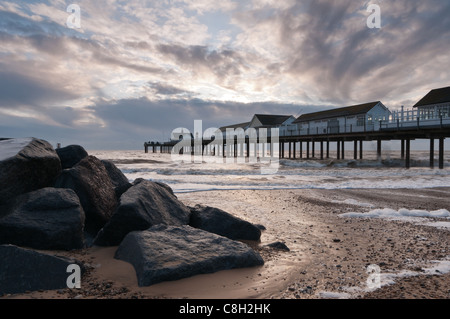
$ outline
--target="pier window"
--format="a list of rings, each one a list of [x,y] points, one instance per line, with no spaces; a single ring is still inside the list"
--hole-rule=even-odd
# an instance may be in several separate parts
[[[365,119],[366,118],[362,116],[358,116],[357,121],[357,126],[361,127],[364,126]]]

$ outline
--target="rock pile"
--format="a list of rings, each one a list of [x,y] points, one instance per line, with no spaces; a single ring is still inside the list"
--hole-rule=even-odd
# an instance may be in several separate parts
[[[259,254],[243,243],[235,240],[259,240],[261,235],[260,228],[216,208],[200,206],[188,207],[178,200],[169,186],[162,183],[138,179],[130,183],[123,173],[111,162],[89,155],[83,147],[74,145],[56,150],[46,141],[34,138],[0,140],[0,261],[0,294],[22,292],[26,290],[65,288],[67,276],[66,270],[68,262],[81,264],[77,261],[69,261],[34,250],[71,250],[95,246],[118,246],[116,258],[132,263],[136,271],[139,285],[150,285],[161,281],[174,280],[194,275],[227,269],[262,265],[263,261]],[[23,282],[28,275],[26,265],[41,265],[35,268],[29,285]],[[54,277],[55,272],[63,275]]]

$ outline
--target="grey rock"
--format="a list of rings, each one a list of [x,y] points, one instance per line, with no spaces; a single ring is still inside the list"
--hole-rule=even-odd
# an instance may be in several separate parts
[[[33,138],[27,139],[12,139],[0,141],[0,205],[4,204],[11,200],[16,196],[45,187],[52,186],[55,179],[61,172],[61,166],[60,159],[51,145],[46,141]]]
[[[172,195],[176,198],[177,198],[172,189],[170,186],[164,183],[157,181],[150,181],[164,188]],[[133,185],[136,185],[144,181],[148,181],[142,178],[138,178],[134,180]]]
[[[117,246],[129,232],[137,230],[145,230],[152,226],[159,224],[174,225],[176,226],[189,224],[190,210],[170,192],[168,188],[154,182],[140,179],[122,195],[120,199],[120,204],[108,223],[101,229],[93,243],[99,246]]]
[[[122,194],[128,190],[132,185],[128,180],[128,179],[122,172],[112,161],[106,160],[101,160],[104,165],[113,185],[115,189],[116,198],[120,198]]]
[[[290,251],[290,250],[285,243],[281,242],[277,241],[279,242],[270,243],[265,246],[273,249],[286,251]]]
[[[65,147],[57,149],[56,148],[56,153],[57,153],[61,161],[62,168],[65,169],[71,168],[81,161],[83,159],[87,157],[88,155],[87,151],[81,146],[79,145],[70,145]]]
[[[55,250],[69,250],[83,248],[84,242],[83,227],[84,229],[85,216],[79,200],[77,196],[73,190],[67,189],[43,188],[17,197],[15,201],[6,206],[3,206],[2,213],[0,217],[0,244],[10,244],[38,249]]]
[[[260,255],[244,243],[188,226],[176,226],[158,225],[144,231],[135,231],[128,234],[122,242],[116,252],[115,258],[129,262],[134,266],[137,276],[139,286],[149,286],[160,282],[176,280],[200,274],[212,273],[222,270],[247,267],[262,266],[264,262]]]
[[[220,209],[208,206],[196,205],[195,207],[191,207],[191,216],[189,224],[190,226],[201,229],[236,240],[252,240],[256,241],[260,240],[261,232],[259,227],[249,222],[236,217]]]
[[[267,228],[263,225],[259,224],[254,224],[256,227],[262,231],[265,231],[266,229]]]
[[[85,268],[79,261],[62,257],[45,254],[11,245],[0,245],[0,294],[8,294],[23,293],[27,291],[48,290],[67,288],[67,280],[71,273],[67,271],[67,267],[72,264],[80,265],[81,275],[85,272]]]
[[[88,156],[82,160],[72,168],[64,170],[55,182],[55,187],[60,188],[66,188],[73,189],[79,198],[86,216],[86,222],[85,227],[87,232],[94,235],[107,223],[113,214],[118,204],[114,187],[103,163],[97,158],[93,156]]]

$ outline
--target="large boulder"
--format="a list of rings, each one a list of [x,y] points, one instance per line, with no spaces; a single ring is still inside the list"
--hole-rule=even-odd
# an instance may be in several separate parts
[[[212,273],[222,270],[237,268],[250,267],[263,265],[264,261],[259,254],[243,243],[188,226],[176,226],[158,225],[144,231],[137,231],[129,233],[122,242],[116,252],[115,258],[131,263],[134,267],[136,272],[139,286],[149,286],[159,282],[176,280],[200,274]]]
[[[67,189],[45,188],[16,197],[15,201],[5,206],[1,209],[0,224],[0,244],[10,244],[38,249],[51,250],[69,250],[83,248],[84,244],[83,230],[84,226],[85,216],[79,200],[77,196],[73,190]]]
[[[220,209],[208,206],[196,205],[195,207],[191,207],[191,216],[189,224],[190,226],[201,229],[236,240],[252,240],[256,241],[260,240],[261,232],[260,228],[253,224],[232,215]]]
[[[101,160],[104,165],[113,185],[115,189],[116,197],[119,199],[122,194],[129,189],[132,185],[129,181],[128,179],[122,172],[112,161],[106,160]]]
[[[93,156],[88,156],[82,160],[72,168],[64,170],[55,183],[55,187],[60,188],[66,188],[73,189],[79,198],[86,215],[86,222],[85,227],[87,232],[94,235],[108,222],[117,207],[118,201],[115,195],[115,190],[104,165],[99,159]]]
[[[79,261],[62,257],[45,254],[11,245],[0,245],[0,295],[5,294],[23,293],[27,291],[47,290],[67,288],[67,284],[68,278],[71,274],[70,267],[68,273],[68,266],[75,264],[80,267],[80,275],[83,275],[85,268]]]
[[[102,228],[93,243],[99,246],[117,246],[129,232],[137,230],[144,230],[150,227],[158,224],[177,225],[185,225],[189,223],[190,209],[175,197],[168,186],[142,179],[137,179],[133,184],[120,198],[120,204],[108,223]]]
[[[15,197],[22,194],[52,185],[55,179],[61,172],[61,163],[57,154],[51,145],[46,141],[33,138],[26,138],[24,139],[12,139],[0,141],[0,205],[6,203]]]
[[[71,168],[81,161],[83,159],[87,157],[88,155],[87,151],[81,146],[77,145],[70,145],[65,147],[56,149],[56,151],[61,161],[62,168],[64,169]]]

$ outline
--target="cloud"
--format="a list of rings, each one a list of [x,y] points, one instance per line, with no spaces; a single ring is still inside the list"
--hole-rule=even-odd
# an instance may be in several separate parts
[[[171,97],[159,100],[150,100],[146,98],[112,100],[114,101],[99,100],[87,107],[81,109],[67,108],[40,108],[41,117],[28,117],[5,113],[0,118],[0,137],[27,137],[32,136],[44,138],[53,144],[60,143],[67,144],[81,144],[90,149],[140,149],[145,141],[151,140],[166,141],[174,129],[181,127],[193,130],[194,120],[203,120],[203,129],[250,121],[255,113],[288,115],[316,110],[315,106],[274,103],[252,103],[248,104],[230,101],[210,101],[193,98],[175,99]]]
[[[229,76],[237,76],[241,74],[243,68],[245,68],[243,57],[238,53],[232,50],[211,50],[206,46],[194,45],[196,46],[184,46],[177,44],[162,44],[157,47],[160,53],[171,56],[177,63],[193,72],[194,74],[198,75],[203,72],[210,72],[219,78],[223,78]]]
[[[155,94],[157,94],[165,96],[189,96],[189,97],[193,95],[192,92],[182,89],[176,87],[168,84],[158,83],[160,82],[157,82],[153,83],[149,83],[149,85],[155,92]]]
[[[242,103],[230,101],[211,101],[194,98],[190,99],[176,99],[150,100],[146,98],[141,98],[137,99],[125,99],[114,101],[98,101],[95,105],[91,105],[89,108],[110,127],[127,127],[131,129],[148,130],[163,130],[174,129],[178,127],[192,127],[195,120],[203,120],[206,126],[217,127],[230,124],[250,121],[254,114],[273,114],[288,115],[315,110],[315,106],[307,105],[272,103],[268,102],[262,103]]]
[[[53,81],[44,82],[39,76],[33,75],[25,75],[11,71],[8,71],[8,67],[0,63],[0,91],[0,108],[9,108],[29,106],[34,107],[45,104],[50,103],[52,104],[59,101],[65,101],[74,99],[78,97],[78,95],[69,90],[65,90],[54,85]]]
[[[277,70],[291,79],[289,83],[293,90],[306,90],[314,100],[339,104],[345,104],[383,98],[396,99],[395,94],[402,93],[424,83],[424,76],[436,74],[435,69],[430,72],[428,68],[431,60],[448,61],[449,16],[450,4],[434,1],[425,3],[418,1],[400,1],[380,3],[382,11],[382,28],[378,30],[367,29],[366,22],[368,15],[364,4],[348,0],[340,1],[313,0],[292,3],[289,7],[280,7],[267,1],[264,6],[254,7],[247,11],[240,12],[234,15],[234,22],[244,30],[239,37],[239,47],[257,48],[258,53],[276,62]],[[443,83],[442,78],[430,81]],[[294,78],[298,82],[297,87],[293,82]],[[399,85],[389,85],[394,82]],[[448,74],[445,78],[450,81]]]
[[[445,66],[450,64],[450,3],[437,0],[423,1],[415,0],[379,1],[382,14],[382,29],[370,30],[366,25],[368,1],[286,0],[223,1],[191,0],[152,1],[80,0],[82,29],[69,29],[66,25],[68,2],[60,0],[43,1],[4,1],[0,3],[0,106],[3,134],[8,135],[4,128],[21,133],[8,124],[13,123],[25,132],[45,132],[45,127],[56,136],[73,135],[73,140],[90,136],[111,144],[110,137],[129,141],[160,137],[172,127],[192,125],[195,119],[203,119],[208,126],[219,126],[247,121],[254,113],[278,113],[295,115],[332,106],[343,106],[377,100],[394,109],[401,105],[410,106],[431,89],[450,85],[450,76]]]

